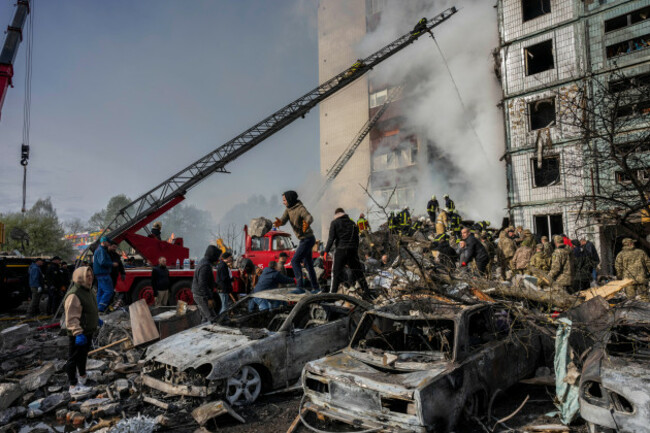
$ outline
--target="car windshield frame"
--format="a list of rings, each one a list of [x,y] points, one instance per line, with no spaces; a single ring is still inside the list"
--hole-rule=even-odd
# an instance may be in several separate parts
[[[443,360],[452,362],[456,359],[458,350],[457,345],[457,339],[459,330],[457,320],[450,318],[436,318],[416,316],[412,317],[408,316],[397,316],[390,314],[381,314],[375,311],[369,311],[364,314],[355,331],[348,347],[352,351],[377,354],[376,352],[386,353],[396,355],[417,355],[423,357],[431,356],[431,361],[438,361]],[[378,319],[386,321],[398,322],[403,324],[402,330],[407,330],[407,325],[411,325],[415,323],[419,325],[426,324],[420,328],[414,328],[424,332],[406,335],[417,336],[418,340],[424,345],[428,345],[427,338],[433,338],[437,329],[442,329],[450,331],[450,335],[443,336],[450,346],[447,350],[432,348],[428,350],[394,350],[371,347],[359,347],[362,337],[366,337],[369,332],[376,332],[376,330],[372,329]],[[437,321],[441,325],[446,326],[435,327]],[[393,332],[400,330],[396,329]]]
[[[271,247],[273,251],[281,251],[292,250],[294,247],[290,236],[280,235],[274,235],[271,242]],[[279,243],[281,242],[285,246],[282,248],[276,248],[276,242]]]

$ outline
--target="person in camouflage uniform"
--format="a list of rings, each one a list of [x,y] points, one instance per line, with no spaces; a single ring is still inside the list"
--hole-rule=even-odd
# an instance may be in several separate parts
[[[547,257],[552,257],[552,254],[554,249],[547,236],[542,236],[541,238],[541,242],[543,246],[543,250]]]
[[[635,281],[634,285],[628,286],[625,290],[628,298],[633,298],[637,295],[643,301],[647,302],[650,301],[647,284],[648,280],[647,276],[650,269],[650,259],[646,253],[642,250],[634,247],[634,240],[630,238],[626,238],[622,241],[623,248],[616,258],[615,263],[616,274],[619,279],[631,278]]]
[[[564,290],[568,292],[571,288],[573,284],[574,272],[574,256],[571,250],[564,244],[562,236],[557,235],[553,237],[556,248],[552,256],[549,276],[554,282],[553,288],[557,290]]]
[[[540,243],[536,245],[536,250],[535,254],[531,258],[529,264],[529,270],[532,274],[531,267],[547,273],[551,270],[551,258],[544,251],[543,244]]]
[[[514,227],[509,227],[500,233],[498,241],[497,253],[502,279],[506,279],[506,272],[508,269],[511,261],[516,251],[516,245],[513,239],[514,233]]]

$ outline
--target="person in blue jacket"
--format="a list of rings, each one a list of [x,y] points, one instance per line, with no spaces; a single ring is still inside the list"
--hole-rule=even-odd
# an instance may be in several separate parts
[[[252,293],[256,293],[277,288],[282,284],[295,284],[295,279],[284,275],[278,270],[278,264],[274,261],[270,261],[268,267],[264,268]],[[261,312],[275,307],[267,300],[263,299],[253,298],[249,303],[249,311],[253,311],[256,304]]]
[[[43,260],[39,258],[30,264],[28,271],[29,283],[31,294],[31,300],[29,310],[29,316],[37,316],[39,313],[40,300],[44,287],[44,277],[41,268],[43,264]]]
[[[112,242],[108,237],[104,236],[100,240],[100,245],[96,250],[93,257],[93,271],[97,281],[97,301],[99,312],[103,312],[108,308],[114,292],[111,276],[111,271],[114,264],[112,259],[109,253],[108,248]]]

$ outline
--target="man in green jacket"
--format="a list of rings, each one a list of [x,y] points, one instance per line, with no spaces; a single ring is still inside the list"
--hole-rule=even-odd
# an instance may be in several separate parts
[[[573,280],[575,273],[574,256],[572,251],[564,243],[562,236],[556,235],[553,238],[556,248],[552,255],[551,268],[548,276],[554,280],[554,289],[562,289],[570,293],[573,284]]]
[[[73,285],[66,295],[64,302],[65,326],[69,336],[69,356],[64,368],[68,376],[70,387],[69,391],[71,395],[88,393],[92,389],[86,386],[86,362],[93,333],[104,323],[99,317],[97,302],[91,290],[93,282],[93,270],[89,267],[78,267],[73,274]],[[79,378],[76,377],[79,372]]]
[[[275,227],[279,227],[289,222],[296,236],[299,240],[299,244],[293,256],[291,262],[298,289],[304,289],[302,274],[303,264],[307,271],[311,285],[313,290],[318,290],[319,286],[313,265],[313,256],[312,249],[316,241],[313,231],[310,227],[314,219],[302,203],[298,198],[298,194],[294,191],[286,191],[282,197],[282,202],[287,207],[281,218],[277,218],[273,224]]]

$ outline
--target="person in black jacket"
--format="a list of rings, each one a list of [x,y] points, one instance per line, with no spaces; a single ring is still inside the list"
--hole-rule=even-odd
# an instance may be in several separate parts
[[[217,265],[216,270],[216,286],[221,302],[221,309],[219,314],[223,313],[232,303],[231,296],[233,289],[232,285],[233,279],[230,268],[233,262],[232,253],[226,252],[221,255],[221,259]]]
[[[356,223],[346,214],[342,208],[337,208],[335,212],[335,217],[330,225],[328,241],[324,251],[327,255],[335,245],[336,251],[333,265],[332,276],[332,282],[330,288],[330,292],[336,293],[338,290],[338,286],[344,278],[344,269],[346,265],[350,268],[352,275],[352,284],[358,281],[362,288],[367,292],[368,287],[364,277],[363,268],[358,256],[359,238],[359,232]]]
[[[160,257],[158,260],[158,266],[152,268],[151,280],[155,298],[155,306],[165,306],[168,304],[170,287],[170,282],[169,271],[166,265],[166,257]]]
[[[117,252],[118,246],[116,243],[112,242],[108,249],[109,255],[113,263],[111,271],[111,278],[113,285],[113,289],[116,286],[118,277],[119,277],[124,281],[126,276],[125,269],[123,263],[121,259],[121,255]]]
[[[203,258],[198,263],[195,269],[192,284],[192,290],[193,298],[204,320],[212,323],[217,318],[214,307],[213,291],[215,287],[215,281],[213,267],[217,262],[221,254],[221,250],[217,247],[213,245],[209,245],[206,250]]]
[[[466,244],[466,254],[464,257],[467,261],[460,264],[463,266],[469,265],[470,261],[475,259],[478,270],[484,276],[486,273],[487,266],[489,262],[489,257],[485,248],[481,243],[468,228],[463,228],[461,231],[461,235]]]
[[[54,314],[57,310],[62,300],[67,287],[64,282],[64,276],[60,265],[61,263],[61,258],[55,255],[52,259],[46,270],[45,277],[46,283],[48,287],[48,300],[47,313],[50,315]]]

